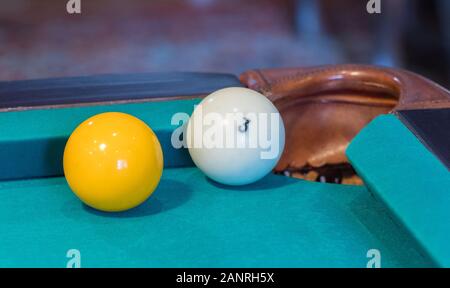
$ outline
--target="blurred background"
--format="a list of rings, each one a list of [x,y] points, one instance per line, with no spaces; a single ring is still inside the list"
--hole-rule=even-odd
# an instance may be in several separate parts
[[[9,80],[112,73],[173,71],[195,71],[239,73],[252,68],[287,67],[342,63],[363,63],[398,67],[408,69],[430,78],[448,88],[450,83],[450,0],[381,0],[381,14],[369,14],[366,10],[367,0],[132,0],[81,0],[81,14],[68,14],[66,8],[67,0],[0,0],[0,80]]]

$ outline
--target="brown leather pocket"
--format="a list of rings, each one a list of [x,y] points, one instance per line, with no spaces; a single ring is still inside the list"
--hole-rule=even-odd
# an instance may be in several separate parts
[[[437,107],[450,107],[450,95],[448,91],[427,79],[413,73],[401,70],[359,65],[332,65],[307,68],[252,70],[243,73],[240,78],[245,85],[264,94],[280,109],[286,129],[286,144],[284,153],[274,171],[314,181],[354,184],[361,183],[345,156],[345,149],[356,134],[377,115],[404,109],[425,109]]]

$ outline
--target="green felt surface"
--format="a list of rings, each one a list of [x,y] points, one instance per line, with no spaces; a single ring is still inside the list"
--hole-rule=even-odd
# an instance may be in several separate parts
[[[125,213],[111,214],[98,212],[83,205],[70,191],[63,177],[41,179],[0,182],[0,267],[65,267],[67,261],[66,252],[70,249],[78,249],[81,253],[81,267],[323,267],[365,267],[368,260],[365,253],[372,248],[381,250],[381,267],[427,266],[432,265],[399,226],[394,223],[385,209],[363,186],[349,186],[308,182],[280,176],[271,175],[252,185],[240,187],[227,187],[211,182],[196,167],[166,169],[159,187],[147,202],[135,209]]]
[[[194,167],[186,150],[173,148],[170,142],[172,132],[179,124],[172,125],[171,120],[175,113],[182,112],[190,114],[199,99],[130,104],[120,104],[58,109],[0,113],[0,181],[0,267],[66,267],[68,249],[80,249],[82,267],[346,267],[365,267],[369,260],[366,256],[368,249],[378,249],[381,253],[381,267],[429,266],[433,264],[407,231],[391,219],[391,213],[363,187],[315,183],[279,176],[271,175],[252,185],[241,187],[225,187],[207,180],[201,172]],[[163,178],[154,195],[143,205],[128,212],[116,214],[102,213],[82,205],[69,189],[63,177],[26,179],[31,177],[62,175],[61,160],[66,139],[78,124],[92,115],[107,111],[117,111],[129,113],[142,119],[154,129],[163,147],[165,163]],[[4,180],[12,178],[24,178],[24,180]]]
[[[72,131],[82,122],[95,114],[112,111],[129,113],[139,118],[148,124],[155,131],[163,147],[165,166],[170,167],[184,166],[192,163],[186,153],[182,153],[170,145],[172,132],[180,124],[171,122],[173,116],[177,113],[191,114],[195,104],[199,103],[200,99],[191,99],[141,103],[74,107],[59,109],[41,109],[24,111],[6,112],[0,113],[0,159],[2,163],[0,167],[0,180],[39,177],[55,176],[63,174],[61,163],[65,144]]]
[[[351,162],[370,189],[378,198],[382,200],[396,218],[422,247],[423,247],[438,266],[450,267],[450,174],[446,167],[435,157],[395,115],[384,115],[378,117],[359,133],[347,150],[347,154]]]

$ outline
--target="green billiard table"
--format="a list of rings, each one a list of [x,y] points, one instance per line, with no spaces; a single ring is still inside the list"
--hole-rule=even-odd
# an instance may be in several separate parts
[[[5,267],[66,267],[73,257],[73,251],[77,251],[81,267],[362,267],[370,266],[374,257],[380,257],[381,267],[431,267],[439,264],[410,229],[395,218],[390,207],[373,194],[370,186],[357,186],[314,182],[272,174],[253,184],[239,187],[225,186],[209,180],[193,164],[186,149],[176,149],[171,144],[172,132],[183,124],[172,119],[176,113],[190,114],[200,98],[175,98],[127,104],[122,102],[26,109],[11,109],[0,113],[0,266]],[[65,142],[75,127],[88,117],[107,110],[129,113],[143,120],[156,132],[163,148],[165,166],[160,184],[151,197],[143,204],[131,210],[119,213],[103,213],[86,206],[72,193],[63,176],[61,161]]]

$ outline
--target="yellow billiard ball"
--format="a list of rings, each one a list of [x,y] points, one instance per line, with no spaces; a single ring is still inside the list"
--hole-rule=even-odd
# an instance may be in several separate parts
[[[87,205],[99,210],[113,212],[127,210],[137,206],[146,200],[156,188],[162,175],[163,165],[163,156],[161,146],[155,134],[149,126],[139,119],[128,114],[116,112],[109,112],[96,115],[86,120],[75,129],[66,143],[63,160],[64,173],[69,186],[79,199]]]

